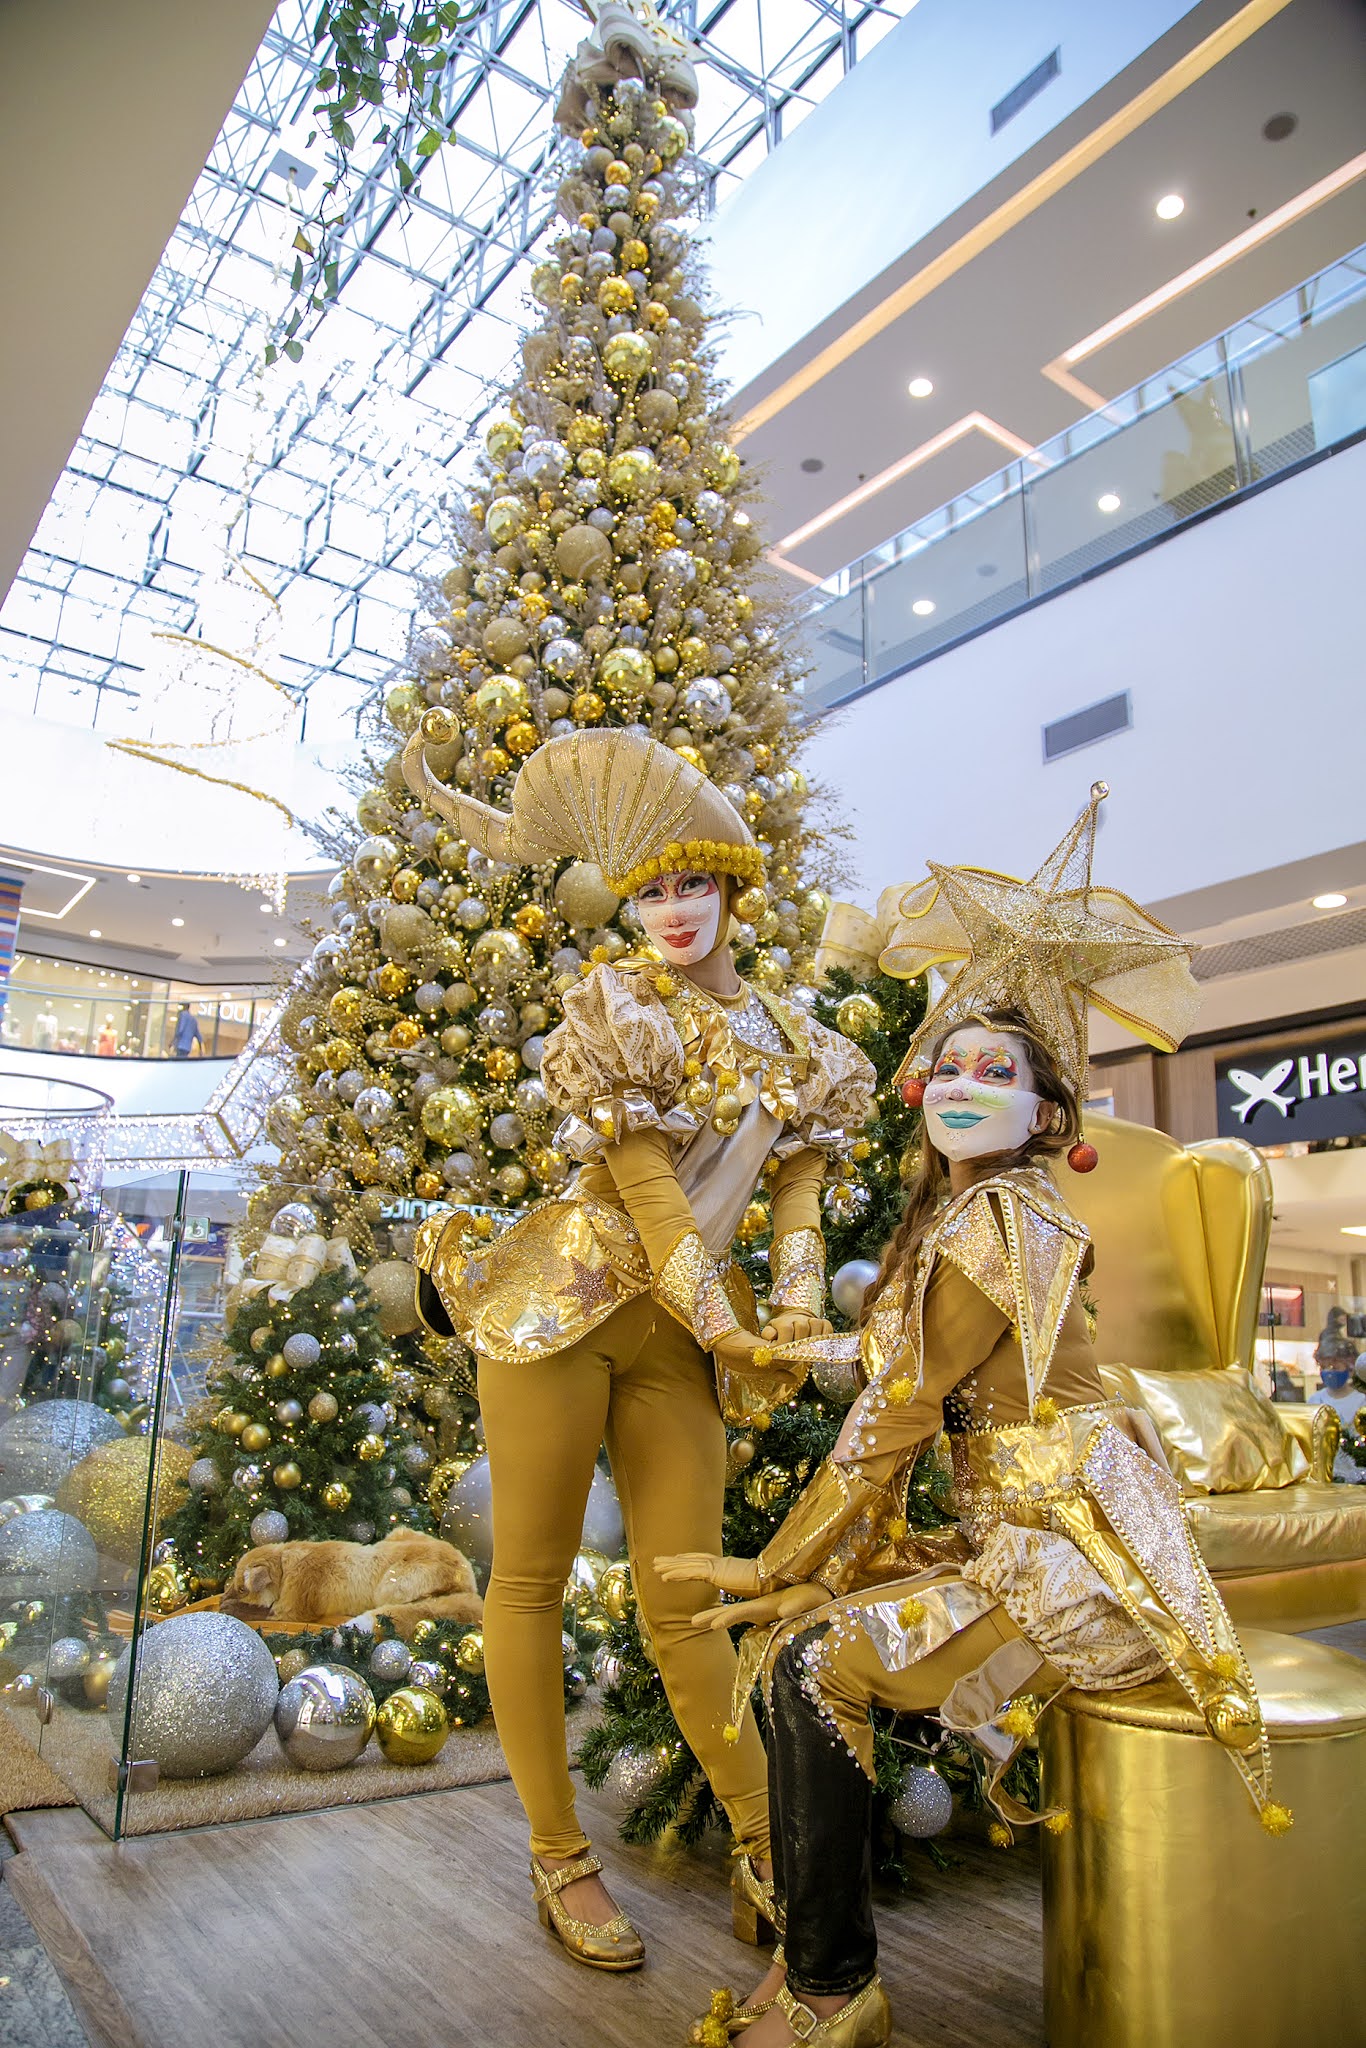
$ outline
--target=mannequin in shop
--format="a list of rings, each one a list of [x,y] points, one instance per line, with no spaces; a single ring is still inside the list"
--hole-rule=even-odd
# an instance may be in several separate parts
[[[736,1661],[727,1640],[691,1628],[692,1594],[665,1585],[649,1565],[664,1529],[721,1529],[726,1452],[723,1416],[764,1424],[792,1383],[755,1366],[761,1348],[728,1257],[741,1216],[772,1160],[771,1338],[826,1331],[820,1191],[827,1163],[856,1143],[876,1082],[871,1062],[844,1037],[739,978],[728,939],[733,907],[762,882],[762,856],[746,823],[699,769],[638,731],[585,730],[543,743],[520,770],[509,814],[466,797],[431,776],[419,731],[404,756],[408,785],[486,855],[512,863],[595,862],[615,897],[632,899],[654,951],[596,964],[564,996],[564,1022],[548,1037],[539,1074],[560,1123],[554,1142],[580,1165],[563,1199],[537,1205],[496,1241],[466,1242],[464,1219],[443,1215],[422,1226],[416,1251],[422,1315],[439,1334],[459,1333],[477,1354],[492,1491],[494,1563],[483,1620],[487,1682],[510,1771],[531,1823],[532,1880],[541,1919],[576,1960],[607,1970],[638,1967],[644,1944],[609,1896],[576,1816],[561,1711],[561,1602],[604,1435],[623,1506],[634,1587],[675,1717],[729,1816],[737,1844],[733,1877],[735,1929],[754,1941],[772,1922],[765,1760],[757,1732],[728,1729]]]
[[[854,1334],[779,1347],[779,1354],[849,1366],[862,1384],[833,1450],[758,1559],[695,1556],[656,1559],[666,1579],[708,1584],[736,1598],[697,1614],[699,1627],[748,1626],[746,1673],[761,1673],[768,1710],[775,1891],[784,1941],[769,1975],[738,2012],[722,1993],[691,2037],[708,2048],[741,2031],[754,2048],[884,2048],[891,2014],[877,1974],[871,1891],[873,1708],[933,1716],[982,1750],[998,1830],[1056,1818],[1022,1806],[1002,1780],[1050,1699],[1066,1688],[1119,1692],[1171,1672],[1214,1736],[1226,1750],[1268,1832],[1283,1832],[1292,1817],[1273,1801],[1257,1700],[1240,1642],[1190,1535],[1177,1489],[1150,1426],[1105,1392],[1078,1292],[1092,1260],[1089,1238],[1048,1169],[1053,1156],[1089,1172],[1098,1156],[1079,1136],[1088,1002],[1164,1051],[1180,1043],[1199,1002],[1185,945],[1126,899],[1089,881],[1100,783],[1088,808],[1029,883],[971,868],[933,867],[928,881],[889,895],[896,906],[878,964],[903,979],[936,967],[951,976],[911,1041],[897,1081],[924,1118],[922,1163]],[[961,1524],[927,1539],[908,1529],[903,1506],[914,1464],[943,1427],[952,1449]]]
[[[182,1005],[175,1024],[173,1047],[173,1053],[176,1058],[187,1058],[197,1055],[202,1056],[204,1048],[198,1020],[187,1002]]]
[[[113,1016],[107,1013],[98,1037],[96,1050],[98,1056],[107,1057],[116,1056],[118,1049],[118,1038]]]
[[[58,1017],[49,1000],[35,1018],[33,1028],[33,1045],[35,1049],[52,1051],[56,1047],[60,1026]]]

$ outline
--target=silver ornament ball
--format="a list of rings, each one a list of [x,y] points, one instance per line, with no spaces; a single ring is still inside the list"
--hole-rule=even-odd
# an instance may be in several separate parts
[[[298,1332],[286,1339],[281,1352],[292,1370],[306,1370],[317,1364],[321,1354],[321,1347],[318,1339],[309,1332]]]
[[[342,1666],[320,1664],[307,1667],[281,1688],[274,1714],[276,1733],[285,1756],[296,1768],[317,1771],[341,1768],[354,1762],[364,1751],[373,1729],[376,1711],[374,1696],[360,1675]]]
[[[860,1313],[867,1290],[877,1278],[878,1265],[869,1259],[854,1259],[846,1262],[837,1269],[830,1283],[831,1299],[843,1315],[852,1319]]]
[[[124,1437],[119,1421],[94,1402],[61,1398],[35,1402],[10,1417],[0,1428],[0,1471],[8,1496],[36,1493],[54,1494],[67,1473],[94,1449]]]
[[[646,1749],[628,1745],[619,1751],[608,1768],[603,1788],[607,1797],[623,1812],[636,1807],[656,1790],[668,1767],[668,1752],[657,1748]]]
[[[376,1643],[369,1657],[369,1669],[372,1676],[382,1681],[400,1683],[407,1678],[413,1660],[408,1646],[398,1638],[387,1638]]]
[[[228,1771],[252,1750],[270,1724],[280,1691],[275,1661],[259,1635],[240,1620],[219,1612],[174,1615],[146,1631],[137,1642],[137,1668],[129,1754],[157,1762],[163,1778],[186,1778],[212,1775]],[[134,1644],[130,1644],[119,1658],[109,1685],[108,1709],[110,1732],[122,1733]]]
[[[911,1838],[925,1839],[942,1833],[952,1819],[953,1801],[949,1786],[937,1772],[927,1767],[913,1766],[907,1771],[902,1789],[890,1805],[890,1818],[899,1832]]]
[[[253,1545],[265,1545],[285,1542],[289,1536],[289,1524],[285,1515],[276,1509],[266,1509],[254,1516],[249,1526],[249,1531]]]
[[[0,1528],[0,1602],[89,1592],[95,1585],[100,1568],[94,1539],[79,1520],[54,1508],[37,1510],[13,1519]]]

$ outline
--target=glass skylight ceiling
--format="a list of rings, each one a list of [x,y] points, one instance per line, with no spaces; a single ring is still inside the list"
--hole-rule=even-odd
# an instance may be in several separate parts
[[[309,0],[283,0],[113,364],[0,615],[0,685],[11,708],[128,737],[140,734],[167,660],[156,634],[196,631],[230,556],[244,559],[281,605],[270,671],[298,702],[298,736],[319,743],[353,734],[359,705],[400,658],[415,600],[415,578],[443,556],[442,503],[465,474],[476,431],[530,314],[526,279],[550,228],[551,111],[558,80],[588,22],[567,0],[493,0],[471,25],[453,68],[458,141],[434,157],[409,202],[399,205],[376,134],[379,111],[357,132],[373,149],[344,250],[340,302],[321,318],[300,365],[262,366],[270,320],[286,299],[295,230],[287,165],[296,163],[305,205],[328,166],[321,141],[307,150],[314,64]],[[704,55],[696,138],[719,202],[915,4],[908,0],[671,0],[660,10],[683,26]]]

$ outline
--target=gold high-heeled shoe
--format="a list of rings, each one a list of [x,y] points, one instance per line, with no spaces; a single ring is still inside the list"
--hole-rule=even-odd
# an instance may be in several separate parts
[[[790,1993],[785,1984],[777,1992],[775,2003],[801,2044],[826,2044],[826,2048],[887,2048],[891,2035],[891,2009],[877,1975],[845,2007],[824,2021]]]
[[[772,1882],[762,1879],[750,1854],[744,1851],[735,1858],[732,1874],[732,1926],[735,1937],[751,1945],[766,1945],[777,1939],[782,1930]]]
[[[688,2037],[690,2048],[724,2048],[724,2044],[742,2033],[776,2004],[776,1996],[749,2006],[737,2006],[733,1992],[726,1988],[712,1992],[709,2012],[692,2023]],[[782,1944],[774,1950],[773,1963],[781,1966],[785,1961]]]
[[[589,1852],[561,1869],[547,1870],[533,1857],[531,1875],[541,1925],[556,1936],[568,1955],[587,1966],[618,1972],[639,1969],[646,1953],[640,1935],[621,1911],[603,1925],[575,1919],[557,1896],[569,1884],[601,1872],[602,1860]]]

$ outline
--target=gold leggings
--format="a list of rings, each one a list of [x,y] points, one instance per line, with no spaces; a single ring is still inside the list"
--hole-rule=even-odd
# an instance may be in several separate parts
[[[479,1392],[491,1472],[494,1557],[483,1617],[486,1673],[499,1734],[516,1789],[530,1820],[532,1853],[564,1858],[588,1846],[576,1817],[562,1709],[562,1603],[565,1583],[576,1553],[597,1451],[605,1439],[621,1504],[637,1600],[653,1641],[663,1682],[679,1728],[706,1771],[740,1844],[758,1857],[768,1856],[766,1762],[750,1716],[738,1744],[725,1743],[736,1657],[725,1635],[693,1629],[690,1618],[705,1602],[697,1585],[664,1583],[652,1568],[655,1555],[720,1549],[726,1447],[710,1358],[672,1317],[645,1295],[625,1305],[573,1346],[536,1363],[479,1362]]]
[[[823,1643],[816,1681],[825,1704],[826,1715],[869,1777],[874,1777],[871,1707],[878,1706],[906,1714],[935,1714],[959,1680],[977,1668],[997,1647],[1020,1638],[1020,1632],[1002,1606],[994,1606],[924,1657],[900,1671],[888,1671],[871,1639],[860,1627],[849,1628],[838,1645]]]

